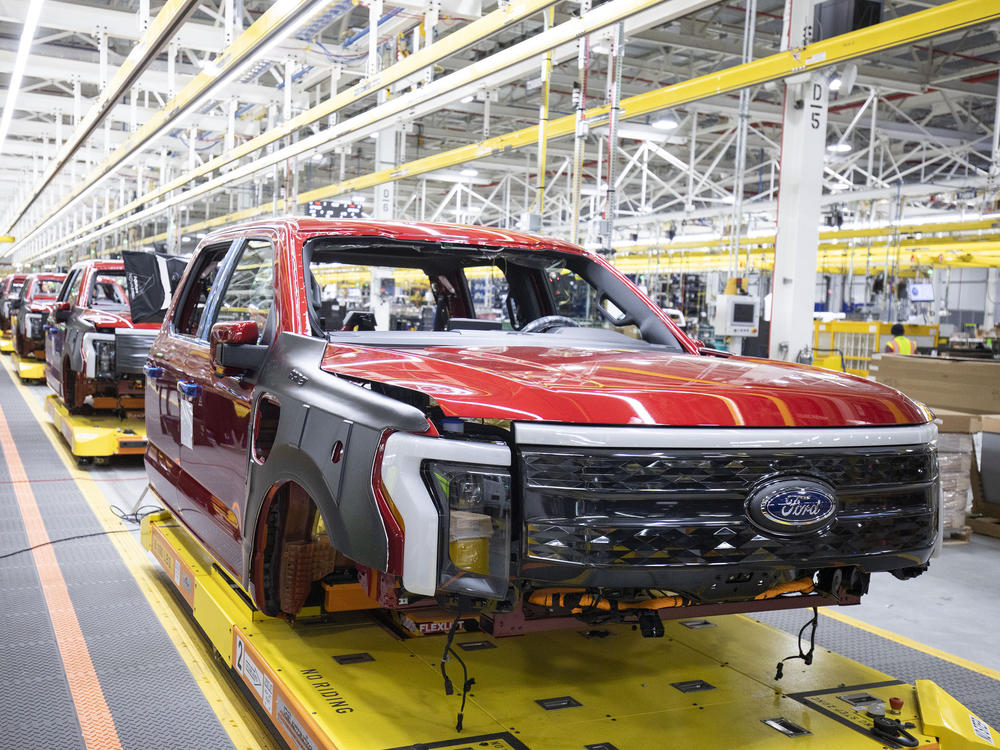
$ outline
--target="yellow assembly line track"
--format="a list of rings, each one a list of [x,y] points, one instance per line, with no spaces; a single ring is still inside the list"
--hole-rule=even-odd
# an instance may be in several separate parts
[[[238,750],[272,750],[275,746],[273,738],[238,689],[215,661],[213,650],[169,588],[165,585],[162,574],[134,536],[117,532],[133,529],[111,512],[109,504],[91,475],[77,468],[76,461],[62,438],[45,414],[33,391],[36,387],[23,385],[9,358],[3,357],[1,361],[32,414],[53,446],[80,492],[129,571],[221,724]]]

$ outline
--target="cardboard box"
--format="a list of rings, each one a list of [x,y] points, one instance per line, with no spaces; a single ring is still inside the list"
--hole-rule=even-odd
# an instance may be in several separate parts
[[[1000,519],[993,517],[974,517],[967,520],[967,525],[970,526],[975,533],[1000,538]]]
[[[991,360],[959,359],[910,355],[881,354],[873,356],[872,378],[879,382],[893,387],[931,407],[977,414],[1000,414],[1000,362]]]
[[[970,434],[982,431],[983,416],[979,414],[931,407],[934,414],[939,433],[955,433]]]

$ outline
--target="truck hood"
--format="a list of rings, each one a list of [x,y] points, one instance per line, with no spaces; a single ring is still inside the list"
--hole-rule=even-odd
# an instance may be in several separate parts
[[[161,327],[159,323],[142,323],[134,324],[131,320],[129,313],[125,312],[121,313],[88,309],[80,314],[80,319],[92,325],[96,328],[111,328],[144,329],[157,330]]]
[[[926,423],[927,415],[919,406],[892,388],[856,377],[807,366],[756,359],[675,354],[653,349],[618,349],[554,346],[438,347],[421,349],[394,349],[328,344],[321,368],[339,375],[411,389],[431,396],[447,416],[618,425],[801,427],[835,427]]]

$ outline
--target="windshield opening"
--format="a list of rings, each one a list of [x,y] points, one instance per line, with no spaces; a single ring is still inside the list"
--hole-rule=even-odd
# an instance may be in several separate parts
[[[63,279],[36,279],[33,285],[27,292],[31,295],[32,299],[55,299],[63,283]]]
[[[308,242],[303,252],[307,294],[310,299],[310,319],[314,334],[328,337],[344,331],[456,331],[548,333],[587,336],[586,330],[600,329],[602,340],[613,334],[628,340],[662,344],[680,352],[681,346],[669,328],[652,311],[647,300],[604,265],[587,256],[549,250],[470,247],[377,240],[370,243],[334,238],[322,238]]]
[[[87,308],[117,312],[128,310],[129,302],[126,291],[125,270],[106,270],[94,274],[88,297]]]

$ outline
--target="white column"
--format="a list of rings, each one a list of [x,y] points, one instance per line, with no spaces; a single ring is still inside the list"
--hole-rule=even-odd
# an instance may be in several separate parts
[[[82,117],[82,104],[81,81],[79,75],[73,75],[71,78],[73,89],[73,124],[74,128],[79,125]]]
[[[984,318],[983,329],[989,329],[996,325],[997,319],[997,313],[1000,308],[1000,278],[1000,269],[990,267],[987,271]]]
[[[383,279],[390,279],[390,275],[379,269],[373,267],[370,276],[370,307],[375,316],[377,330],[389,330],[392,296],[381,294]],[[376,172],[396,166],[396,144],[398,128],[393,126],[381,130],[376,134],[374,168]],[[391,181],[375,186],[375,203],[373,214],[375,219],[384,220],[396,220],[396,183]],[[374,78],[381,70],[381,60],[377,53],[377,23],[382,13],[382,0],[377,0],[369,5],[371,27],[369,31],[370,37],[369,57],[367,71],[368,79]],[[383,87],[378,94],[378,103],[383,103],[388,97]]]
[[[817,249],[819,232],[823,158],[825,151],[828,91],[825,77],[815,75],[786,80],[780,168],[775,261],[772,282],[772,303],[769,356],[774,359],[794,360],[797,354],[812,343]],[[812,0],[787,0],[786,9],[784,46],[796,46],[809,42],[804,37],[812,18]]]
[[[103,27],[99,27],[96,31],[99,53],[99,91],[103,93],[109,81],[108,62],[109,45],[107,28]]]

